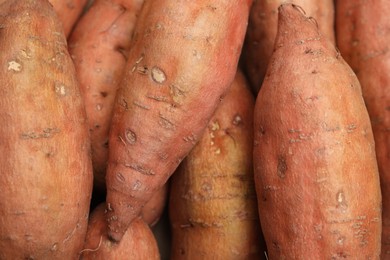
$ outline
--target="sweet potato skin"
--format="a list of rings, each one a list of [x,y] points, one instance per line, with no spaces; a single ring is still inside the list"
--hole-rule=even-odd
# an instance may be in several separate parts
[[[261,234],[258,215],[256,195],[253,174],[252,154],[253,146],[253,120],[254,98],[244,77],[239,70],[231,88],[218,107],[205,132],[197,144],[183,161],[176,172],[172,175],[170,194],[170,216],[172,235],[172,242],[171,259],[260,259],[264,254],[264,248],[261,248],[260,240]]]
[[[0,71],[0,75],[2,83],[0,101],[0,118],[2,122],[0,133],[2,137],[0,144],[1,169],[0,180],[0,259],[77,259],[85,238],[92,186],[92,167],[90,155],[90,144],[85,113],[78,87],[73,64],[67,49],[66,41],[60,22],[49,3],[43,0],[26,0],[24,1],[5,1],[0,7],[0,60],[3,61]]]
[[[130,222],[140,214],[140,209],[166,181],[197,141],[215,110],[220,99],[232,82],[236,71],[245,33],[251,0],[232,1],[224,0],[215,5],[214,1],[177,1],[172,0],[152,1],[148,0],[144,2],[135,31],[132,47],[126,67],[126,72],[119,89],[114,111],[109,138],[109,160],[106,179],[107,189],[107,220],[109,224],[109,236],[114,240],[119,241]]]
[[[367,111],[363,100],[359,82],[353,72],[330,42],[319,34],[316,24],[306,17],[292,4],[284,4],[279,9],[279,32],[267,74],[256,102],[254,121],[255,136],[254,157],[255,179],[259,205],[260,219],[270,259],[378,259],[380,253],[381,227],[381,198],[373,135]]]
[[[336,1],[336,21],[337,43],[341,53],[346,60],[355,72],[361,84],[364,99],[370,117],[374,135],[377,159],[380,176],[382,196],[382,248],[381,259],[389,259],[390,255],[390,162],[390,109],[390,77],[388,71],[390,71],[390,53],[388,52],[390,36],[387,32],[390,27],[390,20],[387,15],[390,11],[390,1]]]
[[[120,243],[118,244],[108,239],[106,231],[106,223],[104,214],[105,208],[105,204],[101,204],[96,207],[92,213],[88,226],[88,230],[84,247],[81,254],[81,260],[86,260],[91,259],[96,260],[119,259],[143,259],[158,260],[160,259],[160,255],[156,239],[147,223],[140,218],[135,219],[131,224],[124,235]]]
[[[59,18],[62,23],[64,32],[66,37],[68,37],[81,14],[88,1],[86,0],[47,0],[51,3]]]
[[[141,211],[141,216],[144,221],[150,226],[152,227],[156,225],[160,219],[166,207],[168,199],[169,183],[169,181],[153,194],[151,198],[144,206]]]
[[[277,31],[278,9],[279,5],[286,2],[290,2],[300,6],[304,9],[307,15],[315,18],[323,34],[333,42],[335,41],[334,24],[334,7],[333,0],[294,0],[290,1],[282,0],[255,0],[251,9],[245,43],[243,51],[243,65],[253,91],[257,94],[264,78],[269,60],[273,52],[275,39]]]
[[[91,137],[92,149],[92,157],[94,172],[94,187],[102,192],[105,192],[105,178],[108,156],[108,136],[114,103],[119,83],[124,73],[126,61],[131,44],[131,39],[138,13],[142,6],[144,0],[125,0],[119,1],[95,0],[85,14],[81,17],[69,39],[69,51],[74,62],[86,110]]]

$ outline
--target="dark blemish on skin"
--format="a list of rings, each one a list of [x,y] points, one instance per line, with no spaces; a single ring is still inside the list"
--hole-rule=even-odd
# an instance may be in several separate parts
[[[107,97],[108,93],[106,92],[100,92],[101,96],[103,97]]]
[[[277,174],[281,179],[285,178],[285,176],[287,169],[287,165],[286,160],[284,156],[280,156],[278,157]]]

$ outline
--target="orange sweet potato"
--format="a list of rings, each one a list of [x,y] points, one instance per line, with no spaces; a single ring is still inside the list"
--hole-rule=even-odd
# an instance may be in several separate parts
[[[261,232],[259,222],[256,195],[253,174],[252,154],[253,146],[253,120],[254,98],[247,85],[244,77],[239,70],[232,86],[210,121],[203,136],[185,159],[172,177],[170,193],[170,215],[172,234],[172,248],[171,259],[260,259],[265,256],[260,243]]]
[[[114,109],[109,139],[109,159],[106,178],[107,190],[107,217],[109,237],[118,242],[132,220],[139,216],[141,208],[159,188],[163,186],[179,164],[195,144],[201,135],[218,104],[221,96],[225,93],[233,80],[244,39],[251,0],[241,0],[237,1],[225,0],[216,2],[211,0],[191,1],[162,0],[157,1],[146,0],[138,19],[124,77],[121,83]]]
[[[92,149],[92,157],[94,172],[94,187],[103,192],[105,191],[105,176],[108,157],[108,136],[115,98],[119,83],[124,73],[126,61],[131,44],[132,35],[138,13],[143,3],[143,0],[95,0],[92,5],[85,14],[81,17],[69,39],[69,52],[71,53],[75,66],[86,110],[91,137]]]
[[[320,34],[316,22],[302,14],[301,9],[291,4],[284,4],[279,9],[278,33],[275,44],[275,50],[271,58],[265,79],[256,101],[254,124],[255,133],[254,160],[256,189],[258,198],[260,219],[270,259],[378,259],[381,246],[381,198],[378,169],[375,154],[374,139],[368,114],[362,96],[361,87],[356,76],[330,41]]]
[[[377,158],[380,176],[382,196],[382,259],[390,259],[390,141],[390,55],[389,51],[390,35],[388,31],[390,28],[390,20],[388,16],[390,9],[390,1],[349,1],[345,0],[336,2],[337,43],[341,53],[346,60],[355,72],[361,84],[363,95],[371,121],[374,135]]]
[[[90,144],[84,107],[80,95],[74,67],[67,49],[66,39],[62,30],[62,26],[50,4],[45,0],[35,0],[13,1],[4,1],[0,8],[0,59],[2,63],[0,75],[2,85],[0,99],[1,136],[0,147],[1,172],[0,177],[0,259],[77,259],[79,252],[82,248],[86,232],[92,186],[92,166],[90,154]]]
[[[248,28],[243,53],[244,60],[243,65],[252,89],[257,94],[264,78],[269,60],[273,51],[277,28],[278,13],[277,12],[279,5],[285,2],[292,2],[302,7],[308,15],[315,18],[324,36],[329,38],[333,43],[335,38],[334,27],[334,7],[333,0],[293,0],[289,1],[283,0],[254,0],[250,14]]]
[[[128,228],[119,244],[115,243],[108,239],[106,231],[106,223],[104,214],[105,208],[105,204],[100,204],[92,213],[88,226],[88,230],[85,243],[84,248],[81,252],[80,260],[86,260],[91,259],[95,260],[122,259],[135,259],[159,260],[160,256],[159,249],[155,238],[149,226],[140,218],[135,219]]]

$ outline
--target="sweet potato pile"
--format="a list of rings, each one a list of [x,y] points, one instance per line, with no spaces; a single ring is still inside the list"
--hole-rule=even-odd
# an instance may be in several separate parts
[[[340,0],[332,1],[190,0],[0,0],[0,92],[0,158],[0,259],[343,259],[390,259],[390,94],[389,18],[390,5],[386,1]]]

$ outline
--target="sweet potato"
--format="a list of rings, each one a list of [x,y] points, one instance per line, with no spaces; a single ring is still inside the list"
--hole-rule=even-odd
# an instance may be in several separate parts
[[[260,219],[270,259],[378,259],[380,253],[381,227],[381,198],[378,169],[375,154],[374,139],[368,114],[362,96],[361,88],[358,79],[331,42],[319,33],[316,23],[302,13],[300,8],[291,4],[284,4],[279,9],[278,33],[275,44],[275,50],[271,58],[265,79],[256,101],[254,121],[255,136],[254,159],[256,189],[258,198]]]
[[[277,31],[277,22],[278,18],[277,9],[281,3],[292,2],[302,7],[308,15],[315,18],[323,34],[333,42],[335,37],[334,28],[334,7],[333,0],[293,0],[289,1],[283,0],[255,0],[252,6],[249,18],[248,28],[243,53],[243,65],[252,89],[257,94],[264,78],[269,60],[273,51],[275,39]]]
[[[167,204],[168,196],[168,191],[169,185],[168,187],[169,182],[168,182],[164,185],[153,194],[151,198],[144,206],[141,211],[141,216],[144,221],[150,226],[153,227],[160,219]]]
[[[81,17],[69,39],[69,52],[71,53],[76,69],[77,75],[86,109],[92,144],[92,157],[94,172],[94,187],[104,192],[105,190],[105,176],[108,157],[108,135],[116,93],[124,71],[137,14],[141,8],[144,0],[95,0],[92,5],[85,14]]]
[[[390,1],[349,1],[345,0],[336,2],[336,7],[337,43],[341,53],[355,72],[361,84],[363,95],[371,121],[374,135],[376,151],[381,184],[382,198],[382,259],[390,259],[390,254],[390,143],[390,77],[389,73],[390,69],[390,55],[389,51],[390,35],[388,31],[390,28],[390,20],[388,16],[390,9]]]
[[[170,216],[172,231],[172,259],[260,259],[260,255],[264,257],[264,249],[260,247],[260,239],[261,235],[253,173],[252,155],[253,149],[253,120],[254,98],[248,87],[242,74],[238,72],[235,81],[210,121],[206,130],[198,143],[184,160],[177,171],[172,177],[170,193]]]
[[[196,143],[207,125],[220,100],[232,82],[236,71],[245,33],[251,0],[230,1],[226,0],[215,2],[210,0],[194,1],[183,1],[169,0],[153,1],[149,0],[144,2],[136,27],[124,77],[120,85],[114,110],[109,137],[109,159],[106,178],[107,190],[107,216],[109,237],[118,242],[131,221],[139,215],[142,207],[158,189],[163,186],[182,160]]]
[[[92,186],[92,166],[90,154],[90,144],[84,107],[79,92],[74,66],[67,50],[67,45],[62,26],[50,4],[45,0],[35,0],[13,1],[9,0],[0,5],[0,59],[2,63],[0,74],[2,84],[0,99],[1,136],[0,149],[1,170],[0,179],[0,259],[77,259],[79,252],[82,248],[86,232]]]
[[[108,239],[106,231],[106,223],[104,214],[105,208],[105,204],[100,204],[92,213],[88,226],[88,230],[85,243],[84,248],[81,252],[81,260],[94,259],[92,260],[125,259],[135,259],[160,260],[160,255],[157,242],[149,226],[140,218],[135,219],[128,228],[119,244],[115,243]]]

